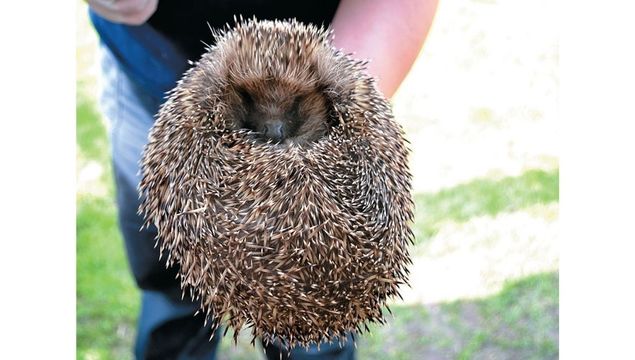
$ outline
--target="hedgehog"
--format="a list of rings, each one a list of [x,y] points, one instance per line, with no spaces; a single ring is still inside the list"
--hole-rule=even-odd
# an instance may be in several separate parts
[[[408,283],[409,245],[413,243],[413,207],[407,145],[402,128],[393,117],[391,107],[366,69],[366,63],[332,46],[333,31],[293,20],[262,21],[238,20],[233,27],[214,32],[215,43],[182,77],[158,112],[141,160],[140,209],[146,227],[154,226],[158,229],[157,242],[162,256],[167,256],[167,266],[177,265],[183,293],[198,301],[213,331],[223,325],[234,330],[234,342],[242,329],[250,328],[252,338],[290,348],[328,341],[346,341],[346,334],[363,334],[371,323],[384,324],[388,299],[399,296],[398,286]]]

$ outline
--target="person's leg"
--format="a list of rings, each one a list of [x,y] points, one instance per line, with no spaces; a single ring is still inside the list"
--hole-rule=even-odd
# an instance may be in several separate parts
[[[125,243],[129,263],[136,282],[142,292],[141,312],[139,317],[135,350],[135,357],[141,359],[214,359],[219,337],[210,342],[209,324],[204,328],[202,316],[193,317],[199,305],[187,300],[181,301],[180,284],[176,278],[177,268],[166,269],[165,260],[159,261],[159,252],[155,245],[156,228],[142,229],[143,219],[136,213],[139,205],[138,186],[140,180],[139,161],[148,138],[148,133],[154,122],[153,117],[159,106],[158,100],[146,95],[126,76],[113,56],[106,48],[102,46],[103,92],[101,98],[102,111],[109,120],[112,151],[112,159],[116,188],[116,198],[119,224]]]
[[[355,347],[352,336],[348,335],[346,343],[342,344],[338,341],[329,344],[328,342],[320,344],[319,349],[317,345],[312,345],[307,349],[301,347],[297,347],[289,351],[275,344],[263,345],[268,360],[326,360],[355,360]]]
[[[141,313],[139,317],[138,336],[135,348],[135,354],[138,359],[178,359],[182,360],[215,359],[215,352],[222,334],[218,331],[210,342],[210,325],[204,326],[203,314],[199,314],[195,317],[191,314],[198,308],[191,303],[176,300],[162,292],[143,290]]]

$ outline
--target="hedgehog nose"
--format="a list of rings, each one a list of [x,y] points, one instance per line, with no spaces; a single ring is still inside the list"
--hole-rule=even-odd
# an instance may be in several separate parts
[[[265,124],[264,129],[264,135],[272,139],[276,140],[280,140],[284,139],[285,134],[284,133],[284,127],[282,121],[276,120]]]

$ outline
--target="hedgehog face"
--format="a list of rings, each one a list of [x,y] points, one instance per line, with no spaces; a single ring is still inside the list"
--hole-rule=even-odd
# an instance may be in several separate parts
[[[202,60],[196,77],[203,87],[201,94],[212,94],[224,110],[222,118],[229,119],[234,129],[247,129],[253,131],[262,141],[283,144],[305,144],[317,141],[326,135],[331,124],[336,124],[330,118],[334,102],[333,94],[350,93],[341,89],[344,83],[354,88],[354,82],[350,76],[341,76],[328,69],[340,67],[345,60],[335,57],[326,32],[314,28],[284,25],[272,22],[262,22],[260,26],[252,28],[239,26],[226,36],[217,38],[216,46]]]
[[[295,143],[301,144],[316,141],[325,135],[328,129],[328,104],[325,97],[318,88],[303,87],[288,83],[263,80],[240,85],[234,89],[234,108],[238,109],[235,114],[234,124],[238,128],[245,128],[253,131],[259,136],[261,140],[284,144]]]

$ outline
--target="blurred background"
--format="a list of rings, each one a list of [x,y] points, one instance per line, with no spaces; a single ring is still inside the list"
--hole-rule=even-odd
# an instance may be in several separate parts
[[[393,301],[387,326],[375,326],[358,341],[358,359],[557,359],[559,352],[558,204],[559,200],[558,120],[558,31],[553,3],[545,0],[502,2],[495,0],[441,0],[432,29],[413,69],[393,100],[395,117],[404,127],[412,149],[410,161],[414,176],[416,246],[412,247],[411,287],[402,287],[403,300]],[[131,359],[139,299],[125,257],[123,242],[118,231],[106,124],[97,107],[99,76],[96,35],[88,20],[86,3],[77,1],[77,353],[79,359]],[[235,346],[226,338],[219,349],[219,359],[263,359],[261,349],[251,347],[245,337]]]

